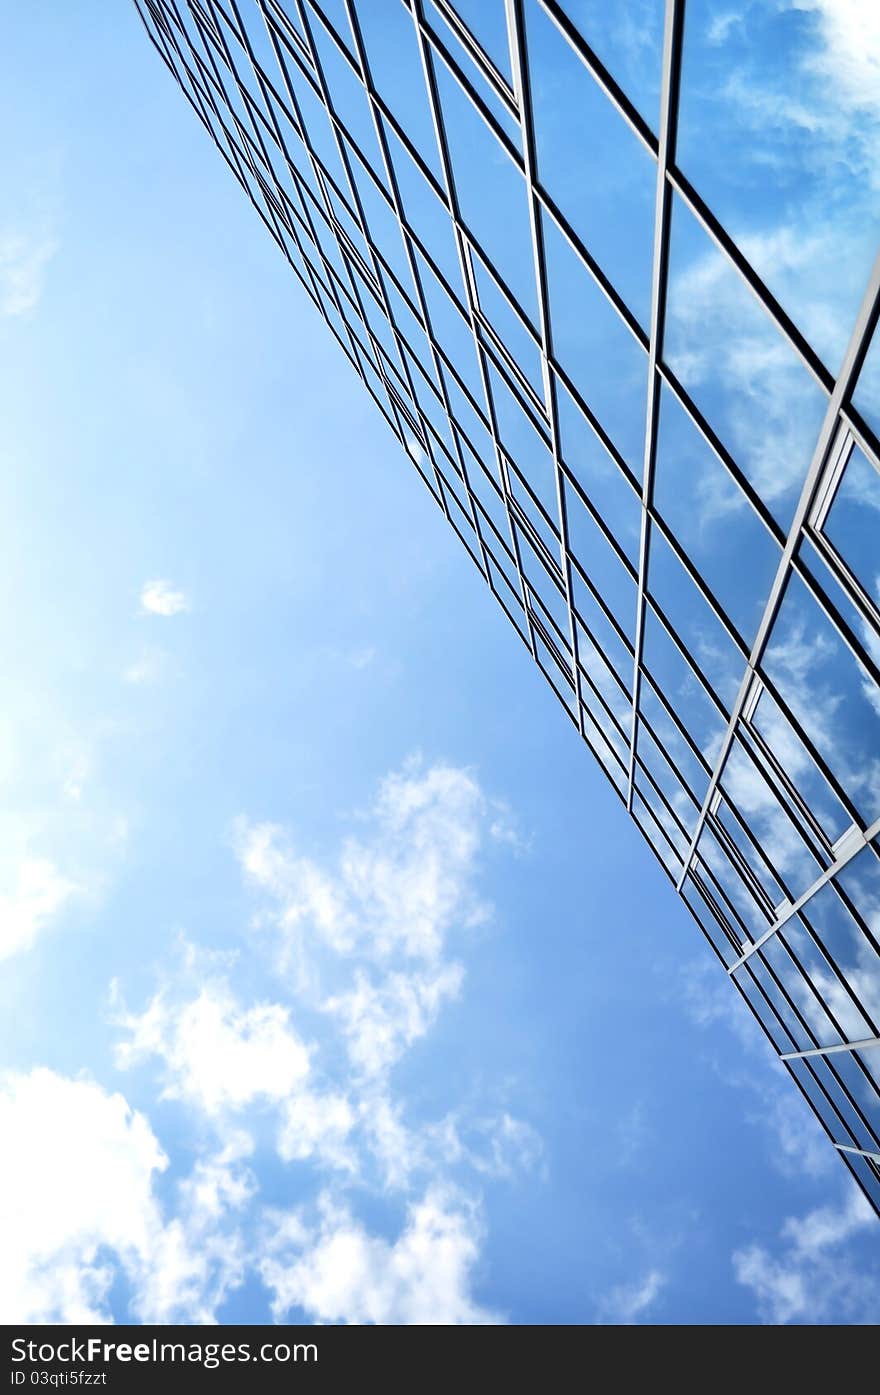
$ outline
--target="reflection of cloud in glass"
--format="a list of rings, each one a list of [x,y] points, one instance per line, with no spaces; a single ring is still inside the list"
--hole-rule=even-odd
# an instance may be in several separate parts
[[[866,284],[880,228],[880,8],[856,0],[779,0],[732,9],[724,0],[688,0],[678,155],[682,167],[749,256],[759,273],[834,371],[838,366]]]

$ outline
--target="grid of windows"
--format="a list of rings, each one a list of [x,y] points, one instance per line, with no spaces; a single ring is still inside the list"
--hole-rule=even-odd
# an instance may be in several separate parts
[[[766,34],[724,36],[724,7],[705,1],[645,0],[609,6],[578,0],[135,0],[149,36],[544,674],[867,1196],[880,1212],[880,457],[880,262],[872,261],[880,233],[877,180],[829,191],[795,141],[780,155],[774,238],[748,227],[772,152],[731,138],[735,76],[770,82],[760,63]],[[848,93],[825,82],[821,118],[839,133]],[[641,24],[638,62],[611,15]],[[810,71],[803,26],[783,59]],[[821,258],[824,235],[841,253]]]

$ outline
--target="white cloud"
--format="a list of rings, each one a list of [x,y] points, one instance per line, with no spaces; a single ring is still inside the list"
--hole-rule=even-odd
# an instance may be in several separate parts
[[[880,13],[875,6],[863,4],[863,0],[792,0],[793,8],[811,12],[817,16],[821,47],[807,57],[804,65],[816,74],[822,82],[832,84],[836,99],[844,106],[880,115]]]
[[[448,964],[435,972],[419,974],[391,973],[377,986],[362,972],[358,973],[352,990],[328,999],[325,1005],[326,1011],[339,1017],[347,1040],[350,1059],[358,1071],[374,1076],[388,1070],[414,1041],[425,1035],[436,1019],[444,1001],[458,996],[463,979],[463,968],[457,964]]]
[[[140,599],[142,612],[165,617],[170,617],[188,610],[190,606],[188,597],[182,590],[176,589],[172,583],[166,580],[153,580],[144,584]]]
[[[37,936],[62,909],[78,889],[77,885],[62,875],[53,862],[46,858],[26,857],[10,872],[15,884],[8,890],[0,893],[0,960],[29,947]]]
[[[0,1191],[4,1260],[0,1274],[0,1308],[4,1322],[92,1322],[106,1319],[106,1296],[114,1273],[104,1254],[109,1248],[131,1266],[146,1259],[158,1221],[152,1190],[153,1176],[168,1163],[144,1116],[131,1112],[121,1095],[108,1095],[95,1084],[65,1079],[43,1068],[27,1075],[6,1075],[0,1087],[0,1133],[7,1143],[0,1152]]]
[[[166,1063],[165,1097],[189,1100],[210,1115],[245,1106],[257,1100],[282,1101],[305,1081],[310,1069],[309,1050],[289,1025],[289,1010],[277,1004],[260,1004],[242,1011],[224,984],[207,985],[194,999],[173,1005],[161,991],[152,1000],[141,1015],[123,1014],[118,1021],[130,1036],[117,1047],[117,1061],[123,1068],[154,1054]]]
[[[614,1287],[598,1306],[597,1317],[598,1322],[618,1324],[633,1324],[653,1306],[667,1284],[667,1276],[658,1269],[650,1269],[643,1278],[634,1283]]]
[[[303,1161],[309,1159],[352,1174],[359,1170],[359,1158],[351,1137],[358,1121],[356,1110],[345,1093],[333,1091],[322,1093],[301,1089],[284,1103],[282,1121],[277,1144],[279,1155],[286,1161]]]
[[[214,1307],[239,1276],[233,1261],[235,1240],[204,1229],[204,1215],[211,1205],[166,1223],[154,1192],[155,1179],[167,1166],[167,1159],[146,1118],[130,1108],[124,1098],[86,1080],[71,1080],[41,1067],[27,1074],[8,1073],[0,1079],[0,1135],[7,1141],[0,1153],[0,1232],[3,1236],[3,1264],[0,1270],[0,1317],[5,1322],[88,1323],[110,1321],[109,1290],[120,1268],[131,1283],[133,1310],[145,1321],[213,1321]]]
[[[7,231],[0,234],[0,316],[15,317],[25,315],[35,308],[42,295],[46,269],[58,249],[58,241],[43,234],[38,235]]]
[[[830,1322],[847,1323],[876,1323],[880,1318],[880,1270],[875,1263],[869,1268],[844,1246],[867,1227],[877,1226],[874,1212],[859,1190],[850,1184],[843,1202],[839,1206],[825,1205],[800,1218],[788,1218],[780,1231],[781,1243],[776,1253],[757,1243],[735,1251],[732,1258],[736,1280],[753,1291],[761,1320],[773,1324]]]
[[[478,1261],[483,1230],[479,1214],[472,1205],[453,1194],[434,1188],[418,1203],[409,1208],[405,1226],[394,1242],[368,1232],[345,1207],[323,1197],[318,1224],[310,1226],[300,1213],[271,1216],[273,1229],[261,1267],[262,1278],[271,1293],[274,1319],[282,1322],[293,1308],[300,1308],[314,1321],[353,1324],[480,1324],[501,1320],[475,1302],[471,1293],[472,1271]]]
[[[183,1214],[163,1231],[169,1291],[211,1311],[246,1270],[248,1250],[273,1293],[276,1316],[297,1305],[321,1321],[490,1321],[470,1296],[470,1273],[479,1256],[483,1228],[477,1208],[449,1183],[472,1177],[510,1179],[543,1165],[543,1144],[535,1129],[509,1112],[458,1110],[437,1122],[409,1119],[404,1099],[392,1089],[392,1069],[404,1052],[429,1032],[443,1006],[460,992],[465,969],[446,952],[452,935],[481,923],[487,912],[475,889],[478,852],[484,836],[511,845],[511,817],[503,807],[485,799],[472,775],[443,765],[423,772],[412,765],[383,782],[377,802],[337,857],[325,864],[296,854],[284,829],[270,824],[238,825],[236,849],[245,876],[270,902],[268,920],[282,943],[278,1000],[249,1005],[239,985],[245,974],[236,954],[203,953],[184,941],[182,964],[138,1014],[117,1009],[120,1066],[150,1059],[160,1064],[163,1094],[197,1110],[217,1144],[178,1189]],[[267,1118],[279,1157],[299,1188],[324,1188],[318,1219],[301,1210],[274,1217],[264,1241],[228,1236],[228,1217],[241,1214],[241,1227],[252,1226],[260,1205],[250,1147],[265,1139]],[[396,1239],[370,1232],[339,1198],[353,1186],[422,1195]],[[144,1301],[158,1311],[167,1300],[165,1281],[154,1276]]]
[[[281,828],[268,824],[238,826],[238,856],[248,877],[277,903],[271,919],[280,932],[286,960],[297,962],[302,953],[302,937],[310,930],[340,953],[356,949],[374,958],[385,959],[397,952],[408,958],[436,960],[452,927],[472,927],[486,917],[486,910],[473,893],[473,879],[486,803],[478,785],[469,772],[437,764],[421,775],[415,766],[386,778],[371,813],[375,831],[370,838],[347,838],[335,870],[323,871],[313,860],[295,855]]]

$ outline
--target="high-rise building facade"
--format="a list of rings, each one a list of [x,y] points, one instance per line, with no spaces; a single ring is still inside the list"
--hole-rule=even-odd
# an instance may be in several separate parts
[[[153,43],[542,671],[865,1193],[880,1211],[880,329],[880,91],[880,20],[852,28],[821,0],[731,9],[713,0],[298,0],[135,0]]]

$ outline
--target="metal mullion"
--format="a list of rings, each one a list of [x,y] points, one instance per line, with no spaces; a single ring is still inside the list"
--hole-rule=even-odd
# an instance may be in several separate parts
[[[744,660],[748,657],[749,647],[708,584],[705,580],[672,530],[652,504],[644,506],[649,526],[658,530],[698,592]],[[646,589],[646,594],[652,594],[649,585]]]
[[[723,782],[719,782],[720,805],[730,812],[736,825],[745,836],[747,843],[756,856],[759,865],[763,865],[780,887],[784,895],[786,904],[790,904],[792,899],[788,883],[760,841]],[[770,894],[761,888],[761,895],[769,903],[772,921],[778,911],[778,903],[774,905],[770,900]],[[833,861],[833,856],[824,855],[814,857],[824,871],[823,863],[827,864]],[[711,815],[714,828],[722,827],[718,811]],[[750,870],[750,874],[760,886],[758,874]],[[807,850],[814,854],[817,850],[813,849],[805,840]],[[752,757],[747,747],[742,746],[750,761]],[[725,830],[728,837],[735,842],[733,835],[729,830]],[[745,860],[746,855],[738,847],[739,855]],[[783,804],[783,812],[788,813]],[[759,776],[762,772],[757,767]]]
[[[880,443],[875,433],[855,407],[851,400],[844,404],[841,410],[841,419],[851,433],[857,444],[875,468],[880,470]]]
[[[527,187],[531,242],[538,310],[541,365],[546,412],[548,418],[559,524],[560,567],[562,572],[571,651],[571,669],[577,705],[577,716],[580,733],[584,736],[577,629],[573,613],[573,588],[565,490],[560,463],[560,437],[556,386],[548,361],[552,340],[547,273],[541,213],[536,200],[534,183],[536,175],[537,159],[525,23],[521,0],[505,0],[508,36],[516,94],[521,115],[520,123],[525,178]]]
[[[790,920],[803,909],[811,898],[838,875],[853,859],[880,834],[880,818],[864,831],[856,830],[844,849],[814,883],[780,914],[773,925],[744,953],[741,959],[728,970],[731,975],[771,938]],[[860,927],[866,929],[860,915],[856,914]]]
[[[706,761],[687,729],[666,700],[662,699],[648,669],[644,666],[643,675],[650,683],[652,691],[661,703],[664,715],[671,720],[679,737],[683,740],[691,755],[708,776],[710,772]],[[697,799],[687,782],[681,774],[678,762],[674,761],[671,753],[657,728],[643,711],[640,718],[640,722],[670,767],[677,775],[683,788],[694,803],[695,811],[699,808]]]
[[[877,1036],[857,1041],[847,1041],[829,1046],[812,1048],[808,1050],[782,1054],[780,1059],[798,1059],[816,1056],[824,1056],[846,1052],[852,1053],[866,1049],[880,1046],[880,1036]]]
[[[732,926],[727,924],[726,917],[713,892],[705,882],[700,872],[692,868],[689,874],[682,899],[707,940],[715,951],[722,965],[726,969],[726,962],[688,899],[687,892],[692,889],[705,904],[706,908],[716,924],[716,933],[720,934],[728,946],[738,954],[741,949],[741,942]]]
[[[863,1157],[871,1162],[875,1164],[880,1164],[880,1153],[876,1153],[861,1149],[853,1146],[849,1146],[834,1142],[833,1145],[839,1152]]]
[[[503,486],[504,503],[515,558],[523,608],[532,658],[537,662],[537,650],[517,537],[510,511],[510,490],[505,455],[501,447],[494,404],[482,345],[477,330],[475,307],[471,296],[467,260],[467,243],[462,227],[448,148],[437,89],[432,56],[429,52],[420,26],[421,0],[413,0],[412,16],[414,29],[446,190],[444,202],[450,211],[462,279],[467,301],[467,313],[482,386],[486,401],[490,434],[493,442],[499,476]]]
[[[421,0],[400,0],[412,15],[426,42],[437,52],[468,100],[483,120],[521,176],[525,178],[531,194],[551,215],[583,265],[631,333],[645,350],[647,346],[646,336],[637,319],[547,191],[539,183],[535,164],[530,178],[526,171],[524,160],[513,141],[488,108],[446,48],[442,40],[424,19]],[[483,252],[477,239],[466,228],[468,239],[479,252],[482,260],[494,266],[494,262]]]
[[[258,146],[256,150],[274,186],[279,188],[278,177],[260,132],[252,97],[241,81],[222,26],[215,20],[218,40],[222,49],[226,66],[241,95],[242,100],[249,117]],[[236,125],[239,129],[246,146],[245,152],[254,177],[257,181],[267,205],[274,204],[263,185],[264,181],[250,158],[249,148],[254,141],[242,127],[237,114],[226,100]],[[187,0],[197,26],[202,28],[196,11],[204,13],[206,18],[213,16],[218,0],[205,0],[210,9],[206,12],[200,0]],[[286,223],[282,217],[281,221],[288,230],[297,246],[300,255],[307,264],[295,230]],[[253,67],[253,58],[249,46],[243,46],[246,57],[250,58]],[[235,16],[239,26],[243,29],[240,15],[236,8]],[[218,71],[218,80],[223,88],[223,81]],[[227,27],[232,28],[224,11]],[[254,69],[258,84],[260,80]],[[273,208],[273,222],[276,216]]]
[[[399,188],[384,129],[378,111],[375,92],[358,17],[349,0],[343,0],[354,42],[359,70],[356,75],[364,90],[382,160],[394,214],[400,227],[406,260],[415,290],[418,304],[417,321],[425,334],[431,359],[436,385],[423,373],[425,381],[438,398],[451,428],[451,436],[469,504],[475,533],[481,552],[485,577],[491,587],[487,552],[474,495],[470,485],[469,474],[450,403],[423,286],[405,222]],[[414,361],[419,365],[419,356],[413,352]],[[408,305],[408,297],[404,292],[404,300]]]
[[[626,732],[608,700],[602,692],[593,676],[586,667],[582,665],[581,670],[581,677],[602,710],[614,727],[623,742],[626,742]],[[584,698],[583,703],[585,709],[597,726],[594,706]],[[622,773],[625,773],[625,763],[618,757]]]
[[[847,398],[861,368],[880,310],[880,255],[875,262],[869,282],[835,386],[831,395],[802,491],[789,531],[785,547],[766,603],[764,612],[715,766],[715,771],[693,839],[690,854],[692,855],[721,770],[727,757],[754,674],[758,668],[783,597],[794,554],[823,472],[827,454],[834,440],[841,403]]]
[[[632,812],[641,684],[651,532],[651,513],[656,462],[661,382],[656,368],[662,354],[666,310],[671,218],[671,197],[666,175],[669,165],[674,158],[677,128],[684,7],[683,0],[666,0],[661,93],[660,133],[657,157],[647,401],[642,488],[642,499],[632,692],[632,720],[627,803],[628,811]]]
[[[312,32],[311,23],[304,10],[301,0],[294,0],[308,44],[322,102],[330,117],[335,145],[349,186],[349,192],[353,203],[357,225],[370,255],[374,276],[379,288],[380,306],[390,327],[401,358],[407,388],[417,411],[420,411],[406,355],[402,351],[372,241],[367,231],[366,221],[358,190],[352,173],[345,141],[340,135],[330,92]],[[429,456],[440,490],[440,485],[431,437],[427,432],[425,437]],[[376,353],[381,378],[388,389],[387,377],[381,351]],[[379,346],[367,321],[366,326],[371,342],[378,351]],[[352,139],[353,147],[361,157],[365,166],[369,163],[362,155],[358,143]],[[445,495],[441,488],[444,512],[451,522]],[[476,529],[478,543],[481,537]]]
[[[290,259],[262,178],[255,162],[255,155],[265,167],[274,183],[276,176],[251,111],[249,94],[246,94],[229,50],[223,30],[213,13],[213,0],[207,0],[211,12],[206,11],[198,0],[188,0],[188,7],[215,76],[216,82],[241,140],[241,148],[233,139],[230,131],[225,134],[243,157],[260,190],[276,229],[278,240],[289,261]],[[219,44],[223,61],[238,91],[245,110],[248,114],[257,144],[247,130],[231,102],[223,79],[208,41],[215,47]],[[206,30],[207,23],[216,29],[215,39]],[[225,126],[218,112],[218,120]]]
[[[283,7],[278,0],[256,0],[267,22],[267,28],[271,24],[289,48],[292,41],[296,48],[300,49],[304,57],[308,58],[308,52],[303,37],[296,29]],[[269,17],[265,8],[265,3],[269,4],[283,27],[285,34],[277,21]],[[290,40],[287,39],[286,34],[290,34]]]
[[[543,417],[546,410],[540,398],[515,358],[512,351],[508,348],[480,305],[478,293],[476,298],[476,311],[479,329],[487,350],[493,358],[495,365],[512,391],[520,396],[532,411],[538,410]]]
[[[625,649],[631,656],[632,650],[631,644],[623,629],[594,583],[580,572],[576,558],[572,555],[572,563],[578,571],[578,575],[581,582],[587,589],[602,614]],[[595,646],[602,653],[602,648],[593,637],[591,628],[582,615],[576,603],[573,603],[573,612],[576,620],[592,639]],[[614,669],[617,682],[624,693],[629,697],[629,690]]]
[[[750,930],[736,905],[707,859],[699,857],[687,875],[697,878],[697,882],[701,887],[705,885],[713,903],[717,905],[720,917],[726,922],[726,932],[729,938],[733,936],[738,937],[734,946],[738,955],[742,955],[742,944],[751,943],[752,938]]]
[[[516,169],[522,174],[524,170],[522,156],[513,140],[498,120],[449,49],[441,35],[437,33],[424,13],[422,0],[400,0],[404,7],[411,15],[425,43],[434,51],[444,64],[470,104],[499,142]],[[510,112],[514,119],[518,121],[518,113]]]
[[[876,630],[880,630],[880,609],[850,567],[846,560],[823,530],[810,523],[805,526],[804,536],[811,542],[830,573],[851,602],[861,613],[862,618]],[[801,563],[799,569],[806,565]]]
[[[212,138],[220,153],[242,187],[267,229],[287,260],[299,274],[291,259],[281,234],[257,201],[250,184],[244,173],[243,166],[247,168],[259,186],[260,181],[255,168],[245,149],[240,146],[228,128],[216,104],[216,100],[210,90],[211,83],[217,87],[227,109],[238,127],[237,119],[229,104],[222,83],[217,79],[212,79],[209,71],[193,45],[193,37],[178,18],[178,25],[186,37],[191,57],[203,72],[209,84],[204,89],[188,64],[174,36],[169,34],[193,93],[201,105],[203,101],[207,103],[229,148],[228,153],[221,144],[213,123],[203,111],[199,112],[173,63],[169,65],[179,86],[193,106]],[[243,137],[245,133],[239,129],[239,135]],[[197,20],[195,26],[201,35]]]
[[[507,110],[514,121],[519,121],[516,93],[454,7],[448,0],[433,0],[434,6],[453,32],[470,58]]]
[[[342,264],[350,280],[355,304],[369,343],[374,342],[362,308],[352,268],[346,256],[340,237],[341,230],[325,185],[326,172],[309,139],[296,96],[273,26],[266,26],[272,43],[306,154],[313,171],[317,186],[324,200],[328,226],[336,241]],[[337,302],[337,306],[350,335],[351,329]],[[330,177],[329,182],[337,193],[334,180]],[[361,373],[362,380],[366,381],[365,375]],[[315,79],[309,78],[314,85]]]

